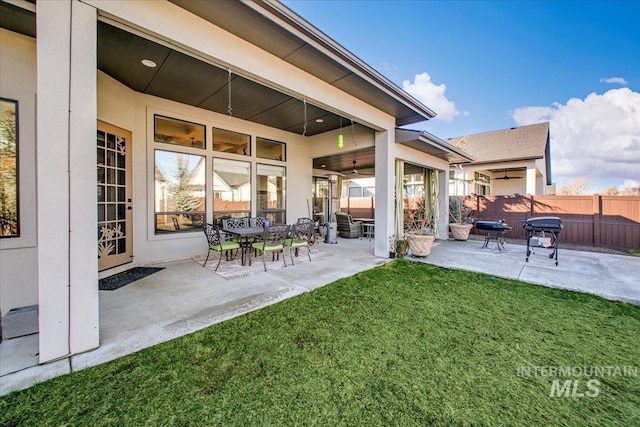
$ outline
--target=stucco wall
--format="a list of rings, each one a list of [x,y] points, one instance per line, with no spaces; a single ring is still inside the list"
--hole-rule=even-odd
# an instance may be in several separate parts
[[[0,314],[4,316],[10,309],[38,303],[38,278],[36,236],[36,198],[35,183],[36,179],[35,150],[36,145],[35,128],[36,72],[36,44],[35,39],[5,30],[0,28],[0,97],[18,101],[19,133],[18,139],[19,173],[19,207],[20,237],[0,239]]]

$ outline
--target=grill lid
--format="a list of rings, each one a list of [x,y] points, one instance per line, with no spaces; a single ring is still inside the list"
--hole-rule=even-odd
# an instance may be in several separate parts
[[[558,231],[563,229],[562,220],[558,217],[554,217],[548,216],[546,217],[541,217],[529,218],[522,221],[524,222],[523,227],[528,230],[534,229]]]

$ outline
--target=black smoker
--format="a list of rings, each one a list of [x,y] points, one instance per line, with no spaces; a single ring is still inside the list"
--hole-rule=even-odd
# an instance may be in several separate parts
[[[561,219],[557,217],[536,217],[523,220],[523,227],[527,232],[527,244],[526,261],[528,262],[530,254],[534,252],[532,248],[537,246],[552,249],[554,250],[548,257],[555,260],[555,265],[558,266],[558,235],[563,228]]]
[[[502,250],[504,248],[505,240],[504,234],[512,229],[512,228],[507,225],[503,220],[498,221],[476,221],[476,230],[484,232],[485,236],[485,241],[482,247],[483,250],[487,246],[490,240],[496,240],[496,243],[499,250]]]

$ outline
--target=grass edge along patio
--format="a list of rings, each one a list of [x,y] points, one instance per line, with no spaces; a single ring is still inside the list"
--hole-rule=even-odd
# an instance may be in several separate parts
[[[397,260],[279,303],[102,365],[57,378],[0,398],[0,425],[215,425],[596,425],[621,426],[638,425],[640,418],[640,380],[637,368],[640,351],[640,307],[584,294],[536,286],[480,274]]]

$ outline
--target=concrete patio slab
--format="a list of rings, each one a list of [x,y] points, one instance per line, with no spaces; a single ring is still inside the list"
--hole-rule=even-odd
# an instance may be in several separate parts
[[[100,348],[54,363],[37,365],[38,334],[30,335],[28,339],[5,340],[0,345],[0,356],[4,375],[0,377],[2,394],[69,372],[104,363],[151,346],[188,334],[209,326],[321,287],[341,278],[348,277],[391,260],[373,256],[373,242],[357,239],[338,239],[339,244],[331,245],[320,242],[313,246],[314,250],[325,252],[325,256],[319,256],[310,263],[296,263],[296,265],[228,280],[190,258],[154,264],[165,269],[113,291],[99,291],[100,315]],[[307,257],[303,249],[301,256]]]
[[[487,248],[482,249],[483,242],[475,240],[463,241],[436,241],[430,255],[425,258],[408,258],[414,260],[444,267],[460,269],[484,273],[498,277],[520,280],[529,283],[598,295],[607,299],[640,305],[640,257],[571,250],[560,247],[558,257],[558,267],[550,256],[552,250],[537,247],[526,262],[526,246],[507,243],[501,252],[492,241]]]

